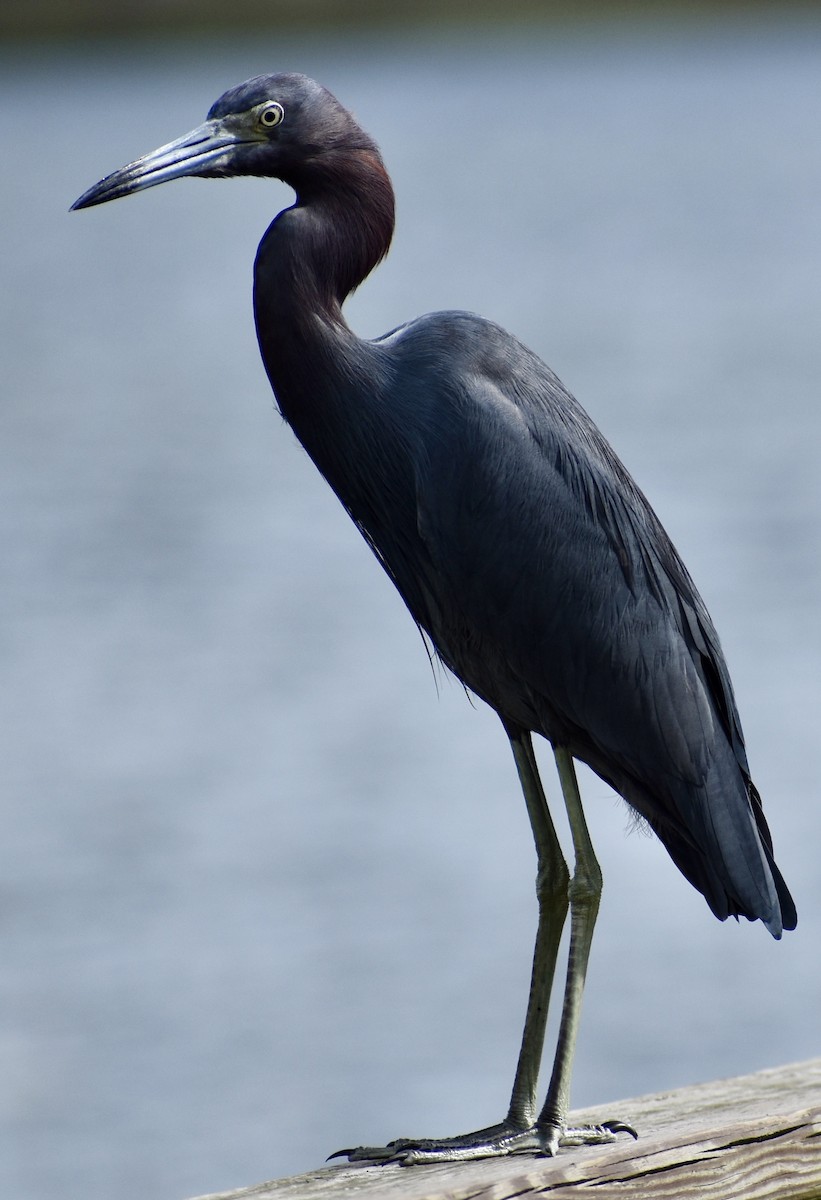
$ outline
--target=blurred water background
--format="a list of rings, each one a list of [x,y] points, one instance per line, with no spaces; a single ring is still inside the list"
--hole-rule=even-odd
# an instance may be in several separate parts
[[[251,260],[268,219],[292,197],[275,181],[184,182],[72,217],[68,204],[107,171],[193,127],[224,88],[262,70],[305,70],[329,86],[379,140],[398,193],[398,230],[390,259],[348,304],[352,325],[371,336],[428,309],[467,307],[502,322],[547,359],[604,429],[657,508],[707,599],[733,672],[753,769],[800,914],[799,930],[776,945],[759,925],[718,924],[654,841],[632,832],[623,805],[589,773],[581,781],[605,879],[572,1100],[587,1105],[819,1054],[821,891],[817,769],[821,691],[821,414],[821,23],[782,6],[772,16],[707,22],[618,21],[368,34],[278,34],[7,46],[0,56],[2,453],[0,964],[0,1194],[20,1200],[178,1198],[315,1167],[336,1147],[408,1134],[443,1135],[497,1120],[506,1108],[524,1008],[535,917],[532,842],[509,751],[497,719],[444,676],[436,683],[417,634],[387,579],[276,413],[258,357],[251,318]],[[557,798],[548,747],[545,778]]]

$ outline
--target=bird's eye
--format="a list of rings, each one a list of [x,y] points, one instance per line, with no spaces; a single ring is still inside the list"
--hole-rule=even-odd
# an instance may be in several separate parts
[[[271,102],[260,111],[258,119],[260,124],[265,128],[270,129],[279,125],[282,121],[284,117],[284,108],[277,102]]]

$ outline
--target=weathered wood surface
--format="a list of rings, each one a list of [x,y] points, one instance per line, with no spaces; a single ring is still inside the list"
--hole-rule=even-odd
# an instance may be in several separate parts
[[[587,1194],[599,1200],[677,1200],[692,1196],[700,1200],[821,1200],[821,1058],[790,1066],[573,1112],[572,1123],[595,1123],[613,1117],[631,1122],[641,1134],[637,1143],[626,1135],[610,1146],[566,1149],[554,1160],[526,1154],[471,1163],[426,1165],[413,1167],[333,1165],[299,1176],[199,1198],[205,1200],[431,1200],[528,1200],[542,1196],[552,1200],[578,1200]]]

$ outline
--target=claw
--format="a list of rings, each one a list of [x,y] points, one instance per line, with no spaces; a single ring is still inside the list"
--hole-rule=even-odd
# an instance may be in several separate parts
[[[341,1149],[329,1155],[326,1161],[341,1157],[347,1157],[351,1163],[365,1162],[372,1162],[384,1165],[393,1162],[402,1162],[406,1156],[407,1152],[401,1139],[391,1142],[384,1146],[376,1147],[363,1146]]]
[[[616,1120],[609,1120],[602,1123],[601,1128],[606,1129],[615,1134],[622,1133],[628,1133],[634,1140],[638,1140],[639,1136],[635,1128],[628,1123]]]

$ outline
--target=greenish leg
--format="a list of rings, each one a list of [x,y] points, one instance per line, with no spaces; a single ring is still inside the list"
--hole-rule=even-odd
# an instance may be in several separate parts
[[[521,1046],[507,1120],[512,1126],[524,1129],[532,1127],[536,1114],[538,1076],[543,1049],[549,1001],[553,982],[561,937],[568,910],[570,875],[555,830],[541,783],[529,731],[509,736],[526,802],[537,853],[537,876],[538,922],[527,1010]]]
[[[594,927],[598,913],[602,886],[602,874],[594,852],[584,816],[572,755],[564,747],[553,747],[575,851],[575,870],[569,886],[570,920],[570,942],[564,999],[553,1069],[546,1100],[537,1124],[545,1152],[555,1154],[560,1143],[587,1139],[583,1137],[584,1131],[567,1130],[565,1125],[569,1104],[570,1082],[581,1011],[581,1006]]]
[[[588,959],[602,885],[601,874],[586,827],[571,754],[560,746],[554,749],[575,850],[575,871],[571,880],[547,805],[539,777],[530,733],[506,725],[528,810],[537,852],[537,889],[539,916],[525,1025],[508,1114],[501,1123],[447,1139],[398,1139],[380,1147],[361,1146],[336,1152],[354,1162],[414,1164],[471,1160],[526,1151],[555,1154],[560,1145],[597,1144],[614,1141],[618,1132],[636,1133],[630,1126],[617,1121],[576,1129],[566,1128],[570,1079]],[[535,1125],[537,1084],[548,1010],[560,941],[569,906],[571,919],[569,956],[562,1014],[551,1081],[545,1105]]]

